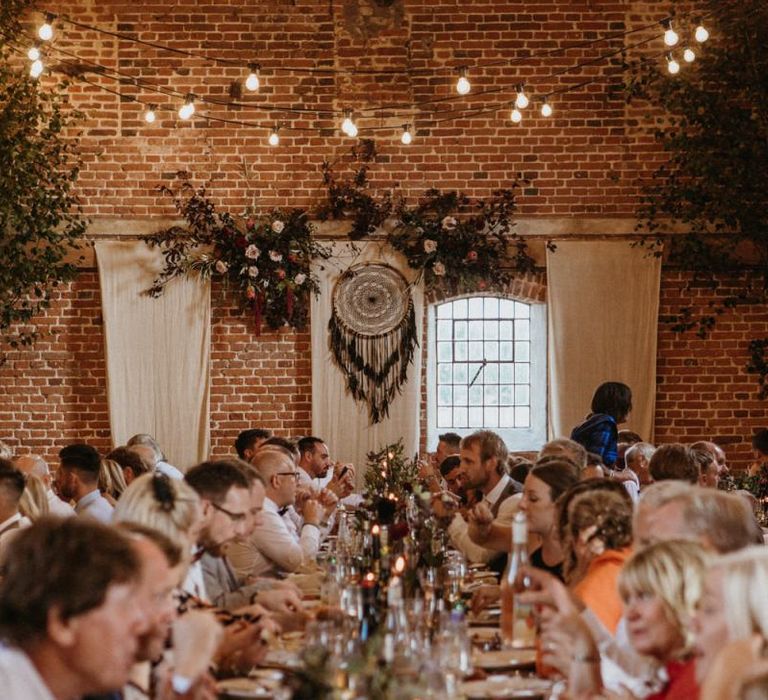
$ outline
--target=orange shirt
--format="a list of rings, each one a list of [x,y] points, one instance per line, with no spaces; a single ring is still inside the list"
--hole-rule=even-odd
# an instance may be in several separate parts
[[[616,628],[623,613],[623,606],[618,591],[617,580],[622,567],[633,551],[629,546],[620,550],[608,550],[592,560],[583,579],[576,584],[573,590],[575,594],[596,616],[611,634],[615,634]]]

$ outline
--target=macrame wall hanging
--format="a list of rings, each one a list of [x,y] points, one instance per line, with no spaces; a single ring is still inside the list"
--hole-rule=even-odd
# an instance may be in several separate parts
[[[390,405],[407,380],[408,365],[413,361],[414,348],[418,345],[414,305],[409,285],[403,275],[391,266],[380,263],[367,263],[352,267],[341,275],[334,288],[331,318],[329,324],[331,349],[336,363],[346,377],[347,387],[354,399],[367,404],[371,422],[375,424],[387,417]]]

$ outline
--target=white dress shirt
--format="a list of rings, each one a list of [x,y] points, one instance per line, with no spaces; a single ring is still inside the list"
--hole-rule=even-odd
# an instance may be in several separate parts
[[[10,544],[22,529],[29,527],[32,523],[29,519],[17,512],[17,513],[4,521],[0,525],[0,562],[4,559],[6,550]]]
[[[49,488],[46,493],[48,502],[49,514],[53,516],[62,517],[71,517],[77,514],[70,504],[62,500],[53,490]]]
[[[452,544],[456,549],[463,553],[470,563],[487,563],[492,559],[499,555],[498,551],[485,548],[473,542],[469,536],[468,524],[461,514],[456,513],[447,530]],[[511,524],[515,513],[518,508],[521,497],[519,493],[507,498],[500,504],[495,522],[502,524]],[[503,475],[494,488],[487,494],[483,500],[489,507],[493,507],[502,495],[510,480],[509,475]]]
[[[260,524],[246,541],[232,543],[228,551],[228,557],[239,579],[243,580],[250,576],[274,576],[297,571],[301,566],[314,560],[318,552],[320,540],[320,530],[316,526],[305,524],[299,532],[288,518],[280,517],[278,506],[267,496],[264,501]]]
[[[101,494],[97,488],[95,490],[87,494],[77,502],[74,509],[78,516],[83,516],[92,518],[106,524],[110,523],[112,519],[113,507]]]
[[[182,472],[174,466],[160,459],[155,466],[155,471],[168,477],[171,479],[181,480],[185,477]]]
[[[48,688],[32,663],[25,653],[16,648],[0,646],[0,694],[4,700],[54,700],[54,696]]]

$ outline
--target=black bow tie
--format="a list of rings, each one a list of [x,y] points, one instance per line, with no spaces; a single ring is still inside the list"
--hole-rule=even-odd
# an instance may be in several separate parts
[[[289,509],[290,505],[278,509],[278,513],[281,517],[285,515]]]

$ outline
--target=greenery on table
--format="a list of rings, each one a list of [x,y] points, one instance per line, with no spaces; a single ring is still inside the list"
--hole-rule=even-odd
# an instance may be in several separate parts
[[[78,141],[73,129],[80,115],[68,107],[65,96],[67,83],[56,80],[42,88],[29,74],[26,60],[21,60],[8,37],[19,37],[22,32],[20,18],[31,3],[26,0],[4,0],[0,5],[0,193],[0,253],[3,263],[0,267],[0,340],[7,349],[31,345],[38,335],[32,323],[33,318],[50,305],[53,289],[76,278],[78,265],[70,258],[87,226],[73,190],[79,174]]]
[[[671,322],[676,331],[694,329],[704,338],[727,309],[768,302],[768,143],[768,5],[762,0],[745,0],[737,4],[708,0],[702,3],[703,22],[711,31],[711,39],[701,46],[690,41],[698,56],[693,64],[682,63],[680,73],[672,77],[666,70],[664,60],[658,56],[633,64],[629,84],[630,98],[645,100],[657,110],[655,137],[669,156],[669,161],[657,169],[646,187],[639,213],[646,246],[671,264],[693,272],[688,290],[693,298],[701,285],[716,292],[722,285],[737,285],[723,293],[722,301],[696,310],[695,299],[681,308]],[[761,397],[768,397],[766,339],[755,339],[750,348],[752,359],[747,371],[760,375]],[[682,225],[687,234],[670,234],[668,220]],[[686,43],[688,29],[683,28],[681,45]]]
[[[396,442],[385,446],[379,450],[369,452],[367,456],[367,466],[364,477],[364,486],[363,491],[367,501],[372,501],[378,498],[389,498],[404,505],[409,496],[416,490],[419,480],[419,466],[415,459],[406,457],[402,439]]]

